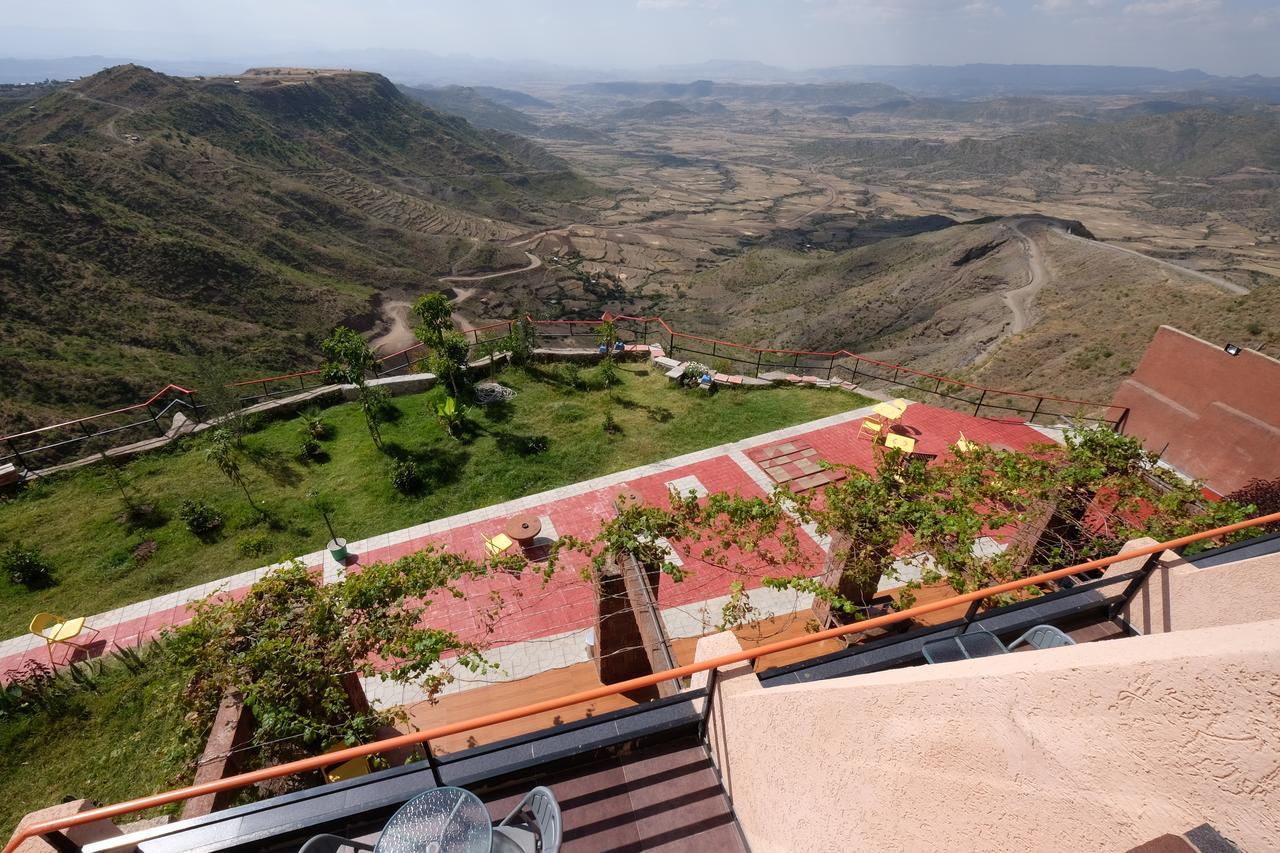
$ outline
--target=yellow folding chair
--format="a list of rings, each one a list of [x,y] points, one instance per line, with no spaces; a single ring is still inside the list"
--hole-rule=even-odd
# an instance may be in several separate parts
[[[967,439],[961,431],[959,437],[955,445],[956,450],[962,453],[967,453],[978,449],[978,445],[975,443]]]
[[[498,533],[493,538],[485,537],[485,547],[489,556],[497,556],[507,551],[516,543],[504,533]]]
[[[861,424],[857,436],[859,438],[869,438],[873,440],[878,436],[882,435],[884,426],[881,421],[871,418],[865,418]]]
[[[60,643],[83,649],[84,645],[72,641],[86,631],[91,632],[94,636],[98,633],[97,629],[85,625],[85,617],[78,617],[69,620],[49,612],[40,612],[32,620],[29,627],[29,632],[45,640],[50,661],[54,663],[52,651],[53,646]]]

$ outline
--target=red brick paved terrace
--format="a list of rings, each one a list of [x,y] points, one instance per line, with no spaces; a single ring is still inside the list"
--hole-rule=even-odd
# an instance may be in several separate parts
[[[375,561],[391,560],[431,545],[482,558],[486,538],[501,532],[509,516],[527,512],[542,519],[542,537],[594,535],[602,518],[611,517],[618,492],[632,489],[646,501],[665,502],[670,489],[764,495],[776,481],[753,457],[769,456],[767,449],[788,443],[814,453],[801,458],[873,468],[873,445],[857,431],[866,411],[861,409],[659,462],[352,543],[348,572]],[[550,582],[535,574],[492,576],[464,583],[464,598],[441,598],[430,608],[429,622],[484,645],[502,670],[488,680],[507,680],[586,660],[586,634],[594,619],[594,591],[578,572],[586,559],[573,554]],[[213,593],[242,594],[268,567],[89,617],[87,623],[101,631],[89,653],[98,655],[116,646],[132,646],[190,618],[187,604]],[[972,441],[1018,450],[1048,440],[1041,431],[1020,423],[981,418],[914,402],[901,419],[902,431],[917,438],[916,452],[941,455],[963,434]],[[738,576],[710,566],[688,565],[690,576],[680,584],[662,577],[657,600],[674,638],[696,636],[715,629],[721,599]],[[30,658],[45,660],[44,643],[29,635],[0,643],[0,673]],[[807,609],[794,592],[778,593],[761,589],[759,576],[745,582],[766,613],[775,615]],[[389,704],[408,704],[422,698],[398,683],[373,679],[365,684],[373,699]],[[331,581],[343,569],[322,551],[301,558]],[[821,566],[821,543],[811,533],[804,541],[814,574]],[[449,687],[465,690],[465,682]]]

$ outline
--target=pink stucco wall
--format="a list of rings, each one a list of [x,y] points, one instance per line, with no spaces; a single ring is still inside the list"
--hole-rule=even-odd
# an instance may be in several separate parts
[[[1165,833],[1180,833],[1206,821],[1247,850],[1280,850],[1280,621],[1176,632],[947,664],[916,667],[797,686],[762,689],[753,674],[738,672],[715,702],[712,748],[741,824],[755,853],[774,851],[924,850],[1121,851]],[[728,642],[722,634],[699,643],[699,657],[723,653]]]
[[[1198,568],[1169,551],[1161,557],[1159,566],[1121,614],[1138,633],[1147,634],[1250,622],[1280,617],[1280,554],[1266,555],[1214,567]],[[1145,558],[1114,564],[1108,568],[1107,575],[1121,574],[1137,567]],[[1153,540],[1134,540],[1138,545],[1155,544]]]

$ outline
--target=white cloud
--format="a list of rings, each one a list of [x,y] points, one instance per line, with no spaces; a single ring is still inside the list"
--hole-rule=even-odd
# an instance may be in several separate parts
[[[1040,0],[1033,7],[1038,11],[1050,14],[1060,14],[1084,11],[1096,11],[1107,5],[1108,0]]]
[[[808,0],[811,6],[816,6],[815,15],[822,17],[855,20],[862,16],[873,15],[883,18],[926,17],[938,17],[948,15],[961,15],[976,16],[1001,14],[1004,9],[994,0]]]
[[[1221,0],[1141,0],[1128,4],[1124,9],[1124,14],[1158,17],[1174,16],[1183,19],[1202,16],[1217,11],[1222,5]]]

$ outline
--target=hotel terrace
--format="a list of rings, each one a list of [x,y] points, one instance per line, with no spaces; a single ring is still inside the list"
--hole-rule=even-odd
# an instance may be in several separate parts
[[[1167,540],[1133,538],[1117,553],[1044,572],[1028,565],[1017,579],[965,593],[929,578],[930,558],[906,548],[861,619],[846,622],[805,592],[764,583],[770,567],[744,573],[741,552],[721,562],[663,542],[669,561],[689,572],[682,582],[621,559],[603,573],[582,553],[565,552],[554,572],[498,573],[460,581],[460,594],[431,601],[429,623],[481,648],[492,669],[457,675],[432,697],[415,684],[371,675],[352,690],[375,707],[406,709],[409,724],[381,740],[239,774],[233,758],[252,732],[233,696],[222,705],[193,786],[105,807],[76,798],[30,815],[4,851],[242,851],[472,849],[848,851],[852,850],[1264,850],[1280,848],[1280,537],[1277,513]],[[1255,477],[1279,477],[1280,394],[1256,394],[1258,387],[1280,388],[1280,364],[1250,351],[1232,353],[1165,328],[1152,346],[1163,371],[1146,361],[1109,407],[981,388],[844,353],[780,353],[681,335],[657,320],[618,318],[618,353],[681,382],[690,363],[727,360],[725,367],[694,378],[688,394],[790,383],[863,394],[873,403],[832,416],[355,542],[299,558],[327,583],[428,548],[483,560],[498,551],[522,552],[536,569],[562,540],[588,540],[629,505],[664,506],[672,495],[767,497],[780,487],[817,496],[852,470],[874,471],[888,444],[932,466],[969,446],[1019,452],[1062,439],[1064,423],[1085,419],[1136,435],[1168,465],[1203,482],[1210,501]],[[96,632],[89,654],[136,647],[191,619],[190,604],[212,595],[235,599],[277,567],[270,566],[86,618]],[[135,425],[156,427],[129,452],[144,452],[199,424],[190,395],[178,388],[151,401]],[[245,383],[248,402],[265,409],[315,397],[317,380],[305,374]],[[1216,439],[1235,451],[1201,450],[1165,436],[1165,410],[1190,420],[1218,411]],[[11,459],[33,470],[38,453],[52,454],[48,468],[74,463],[64,438],[36,431],[10,443]],[[542,357],[591,360],[581,327],[566,323],[538,327]],[[834,545],[811,524],[800,524],[794,559],[820,580]],[[402,392],[419,391],[429,375],[411,372],[416,353],[386,359],[379,381]],[[235,792],[278,778],[319,777],[324,783],[234,806]],[[0,672],[55,652],[30,635],[0,643]],[[1029,535],[1020,527],[986,530],[977,547],[998,554]],[[179,801],[182,819],[129,822],[136,812]],[[1168,361],[1198,359],[1214,379],[1196,383]],[[441,827],[413,817],[434,802],[449,806]],[[751,617],[724,630],[727,606]],[[555,809],[524,798],[545,787]],[[899,601],[904,583],[920,581],[911,601]],[[523,802],[515,823],[491,830]]]

